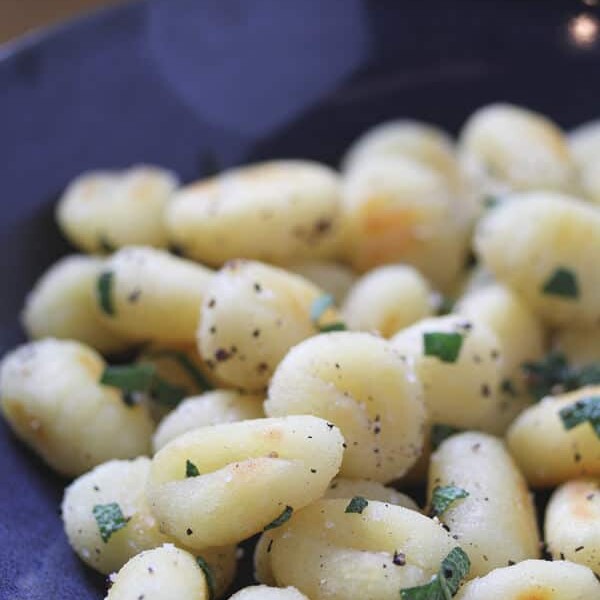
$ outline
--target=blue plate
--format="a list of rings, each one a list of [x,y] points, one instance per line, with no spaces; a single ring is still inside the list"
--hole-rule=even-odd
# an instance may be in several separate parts
[[[568,127],[600,115],[600,43],[594,43],[586,16],[598,18],[599,9],[576,2],[444,0],[404,3],[393,0],[305,0],[295,3],[278,0],[156,0],[105,11],[6,48],[0,59],[0,158],[1,172],[0,355],[24,339],[17,320],[24,296],[40,273],[69,248],[59,235],[53,221],[53,202],[72,176],[90,168],[121,167],[138,162],[158,163],[174,170],[186,181],[202,175],[208,152],[216,155],[221,166],[274,157],[307,157],[335,164],[347,144],[365,128],[390,117],[409,116],[437,123],[454,132],[474,108],[500,99],[531,106]],[[58,512],[64,484],[1,425],[0,543],[0,598],[14,600],[102,598],[104,579],[82,565],[68,547]],[[236,586],[251,582],[249,557],[245,558]]]

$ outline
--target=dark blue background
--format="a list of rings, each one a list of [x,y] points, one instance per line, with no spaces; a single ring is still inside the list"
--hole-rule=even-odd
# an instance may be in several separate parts
[[[135,4],[96,15],[8,49],[0,60],[0,324],[0,355],[23,339],[16,320],[26,292],[45,267],[67,250],[52,221],[53,202],[70,178],[88,168],[121,167],[140,161],[165,165],[187,180],[200,176],[206,150],[216,153],[222,166],[271,157],[310,157],[335,164],[346,145],[365,128],[389,117],[409,116],[437,123],[455,132],[473,108],[500,99],[528,105],[551,116],[567,127],[600,115],[600,47],[577,48],[567,34],[569,19],[583,12],[598,15],[598,10],[575,1],[475,0],[370,0],[163,0]],[[64,485],[0,425],[0,598],[14,600],[101,598],[104,590],[102,579],[83,567],[68,548],[57,511]],[[240,581],[249,573],[247,560]]]

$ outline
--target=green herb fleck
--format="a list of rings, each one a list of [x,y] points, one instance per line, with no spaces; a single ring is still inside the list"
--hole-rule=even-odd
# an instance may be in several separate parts
[[[279,516],[266,526],[265,526],[263,531],[267,531],[281,526],[291,518],[293,512],[293,508],[288,505]]]
[[[95,505],[92,510],[94,516],[103,542],[107,543],[112,534],[126,526],[129,519],[125,518],[118,503],[114,502],[112,503]]]
[[[579,297],[579,288],[576,275],[572,270],[564,267],[558,267],[543,284],[542,290],[544,294],[559,296],[565,298],[575,299]]]
[[[468,574],[470,569],[471,563],[466,553],[459,547],[455,547],[444,559],[438,572],[428,583],[420,586],[400,590],[400,596],[402,600],[450,600],[457,592],[461,582]]]
[[[433,491],[431,501],[431,510],[432,516],[441,516],[456,500],[465,498],[469,496],[469,492],[461,488],[451,485],[446,486],[437,486]]]
[[[341,322],[335,322],[323,326],[319,326],[319,330],[321,333],[325,333],[337,331],[343,331],[347,330],[345,323]]]
[[[105,314],[112,316],[115,314],[115,310],[112,297],[112,290],[114,279],[114,273],[111,271],[105,271],[98,276],[97,283],[97,296],[100,307]]]
[[[198,565],[203,572],[205,577],[209,593],[209,600],[213,600],[216,596],[216,580],[211,568],[206,560],[203,557],[199,556],[195,558]]]
[[[568,430],[587,422],[591,425],[597,437],[600,438],[600,396],[591,396],[577,401],[572,405],[562,408],[559,412],[564,428]]]
[[[368,506],[368,501],[364,497],[356,496],[351,499],[345,510],[345,513],[353,513],[362,514],[363,510]]]
[[[155,376],[155,366],[145,363],[134,364],[129,365],[107,366],[101,376],[100,381],[101,385],[107,385],[119,388],[124,392],[148,391],[151,387]]]
[[[158,403],[168,407],[174,408],[188,395],[188,391],[184,388],[170,383],[156,373],[149,392],[152,399]]]
[[[461,432],[462,430],[453,426],[442,424],[433,424],[431,431],[431,445],[434,450],[436,450],[444,440],[453,435]]]
[[[214,386],[209,382],[201,371],[185,353],[179,351],[167,350],[160,350],[148,354],[148,357],[153,358],[168,358],[179,364],[180,367],[192,378],[194,382],[201,390],[206,391],[214,389]]]
[[[588,385],[600,384],[600,363],[591,363],[578,368],[569,366],[566,356],[560,352],[551,352],[540,361],[532,361],[523,363],[521,367],[525,377],[525,383],[531,395],[538,400],[548,395],[575,390]]]
[[[451,363],[456,362],[459,355],[463,340],[462,334],[458,333],[434,332],[427,332],[423,334],[424,346],[424,352],[426,356],[433,356],[438,358],[442,361]]]
[[[185,470],[186,478],[195,477],[199,476],[201,474],[200,473],[196,465],[188,459],[186,461],[186,468]]]

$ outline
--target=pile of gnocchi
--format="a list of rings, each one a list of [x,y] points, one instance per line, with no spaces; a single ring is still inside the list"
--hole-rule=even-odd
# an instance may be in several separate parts
[[[339,171],[312,161],[284,160],[234,168],[182,187],[174,174],[153,166],[83,174],[71,183],[56,206],[60,230],[81,253],[65,257],[43,274],[26,300],[21,319],[30,341],[5,355],[0,366],[1,413],[14,432],[56,472],[72,480],[63,494],[62,517],[69,544],[85,564],[108,576],[107,600],[450,600],[600,600],[600,268],[600,120],[565,134],[546,117],[521,107],[498,103],[478,110],[467,120],[456,142],[435,126],[408,120],[389,121],[365,133],[347,150]],[[228,597],[241,551],[237,544],[253,538],[255,583]],[[424,507],[405,493],[421,486],[427,490]],[[549,502],[536,512],[535,493],[550,494]]]

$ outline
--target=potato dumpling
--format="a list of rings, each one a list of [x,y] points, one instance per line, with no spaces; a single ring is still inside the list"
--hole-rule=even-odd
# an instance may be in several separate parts
[[[355,496],[360,496],[370,500],[375,500],[404,507],[413,510],[420,511],[414,500],[405,494],[399,492],[392,487],[386,486],[378,482],[364,479],[355,479],[337,478],[332,481],[324,495],[324,498],[336,499],[339,498],[351,498]]]
[[[278,529],[272,531],[273,539],[268,557],[275,581],[281,586],[292,585],[313,600],[363,600],[367,598],[399,598],[399,590],[425,584],[439,571],[442,561],[457,544],[437,523],[415,511],[381,502],[347,498],[317,501],[299,512]]]
[[[600,476],[600,436],[592,426],[594,406],[599,410],[600,402],[600,386],[589,386],[570,393],[545,398],[537,404],[532,406],[519,415],[508,430],[506,438],[510,451],[530,485],[534,487],[553,487],[574,478],[585,476]],[[573,420],[577,418],[578,412],[582,418],[580,424],[574,426]],[[583,419],[586,414],[590,415],[591,421]]]
[[[480,193],[482,198],[500,195],[513,190],[551,189],[561,191],[569,191],[575,182],[575,169],[564,134],[552,121],[538,113],[511,104],[491,104],[474,112],[465,123],[459,137],[459,149],[465,168],[475,187]]]
[[[378,332],[387,339],[400,330],[434,313],[434,304],[432,290],[426,279],[415,269],[406,265],[389,265],[372,270],[359,279],[350,290],[342,307],[341,311],[348,328],[355,330]]]
[[[151,340],[166,343],[193,343],[200,316],[200,309],[205,291],[213,272],[200,265],[174,256],[164,251],[146,247],[127,247],[114,254],[105,264],[96,282],[96,297],[97,311],[105,324],[115,332],[129,339],[141,341]]]
[[[458,275],[464,263],[467,249],[466,218],[443,177],[425,165],[406,158],[384,156],[359,165],[345,176],[343,186],[343,196],[346,225],[345,231],[344,252],[351,265],[361,273],[381,265],[393,263],[407,263],[416,267],[439,288],[443,289],[449,286]]]
[[[330,421],[340,428],[347,444],[340,474],[345,477],[371,479],[382,483],[402,476],[418,458],[422,449],[425,414],[421,389],[411,368],[386,341],[371,334],[354,332],[338,332],[313,337],[292,348],[277,368],[271,381],[264,406],[267,416],[280,417],[286,415],[313,414]]]
[[[518,564],[496,569],[485,576],[466,583],[455,596],[455,600],[591,600],[600,597],[600,584],[590,569],[567,561],[526,560]]]
[[[553,340],[557,350],[565,354],[570,366],[577,367],[582,367],[594,363],[600,362],[600,326],[581,328],[567,327],[557,331]]]
[[[382,123],[368,130],[356,139],[347,151],[342,161],[343,171],[348,171],[367,161],[381,157],[405,157],[424,164],[444,176],[449,185],[458,189],[462,186],[460,167],[457,160],[453,141],[447,133],[433,125],[409,119],[400,119]]]
[[[504,409],[501,416],[504,426],[508,426],[515,416],[532,401],[526,387],[522,367],[523,363],[540,359],[545,352],[545,331],[539,319],[519,297],[507,287],[497,284],[492,284],[464,296],[453,309],[457,313],[484,323],[495,333],[499,341],[503,359],[501,366],[502,380],[498,391],[502,396]]]
[[[275,587],[271,587],[264,585],[257,585],[244,588],[230,597],[230,600],[309,600],[306,596],[299,592],[296,588],[292,587],[281,588]]]
[[[5,356],[0,366],[0,401],[5,418],[16,434],[39,454],[47,464],[63,475],[76,476],[105,461],[114,458],[132,458],[149,452],[153,423],[144,407],[128,405],[119,390],[98,383],[106,365],[102,358],[92,349],[73,341],[46,339],[23,345]]]
[[[499,428],[499,417],[502,412],[502,400],[499,393],[503,359],[499,339],[486,325],[476,320],[457,315],[425,319],[398,333],[390,341],[393,347],[413,365],[424,390],[424,399],[430,423],[452,426],[463,429],[475,428],[493,432]]]
[[[474,432],[468,432],[448,437],[431,457],[428,488],[428,500],[431,511],[447,526],[449,531],[469,556],[471,563],[471,576],[481,576],[498,567],[528,559],[539,557],[539,539],[533,502],[525,481],[502,442],[493,436]]]
[[[593,570],[596,574],[600,576],[600,479],[579,479],[565,483],[554,492],[546,508],[545,521],[545,538],[548,548],[554,559],[566,559],[586,566]]]
[[[48,337],[77,340],[90,346],[101,352],[108,354],[125,350],[131,343],[110,330],[97,315],[95,293],[97,280],[105,262],[99,258],[82,255],[71,255],[61,259],[51,266],[36,283],[27,297],[22,315],[22,320],[24,328],[30,338],[37,339]]]
[[[143,552],[132,558],[115,576],[111,577],[112,584],[104,600],[211,600],[212,596],[207,577],[194,556],[188,552],[180,549],[171,544],[166,544],[160,547]]]
[[[175,541],[159,531],[158,523],[149,510],[145,493],[151,462],[147,457],[141,457],[132,461],[114,460],[103,464],[76,479],[65,491],[62,507],[62,516],[67,536],[73,549],[84,562],[96,570],[106,574],[119,570],[128,560],[139,553]],[[202,551],[202,556],[209,566],[213,576],[217,593],[221,595],[232,582],[236,567],[236,547],[232,546],[207,548]],[[103,515],[111,515],[112,521],[107,525]]]
[[[175,537],[187,546],[198,549],[235,543],[288,519],[294,511],[320,498],[340,468],[343,452],[343,437],[333,424],[312,416],[305,415],[275,419],[259,419],[202,427],[179,436],[161,449],[153,458],[148,493],[151,511],[159,521],[161,530]]]
[[[310,281],[325,292],[333,296],[336,305],[341,305],[348,292],[356,280],[356,275],[349,267],[333,262],[321,262],[313,261],[294,264],[288,267],[289,270],[305,278]]]
[[[197,182],[181,189],[167,208],[166,221],[170,239],[181,248],[185,255],[213,266],[220,266],[229,260],[243,257],[281,265],[288,265],[303,259],[331,259],[337,255],[341,226],[340,194],[338,175],[330,168],[315,162],[295,160],[280,160],[241,167],[223,172],[215,177]]]
[[[138,165],[121,171],[101,171],[84,173],[75,179],[66,189],[57,206],[56,218],[63,233],[76,247],[88,253],[109,252],[127,245],[143,245],[163,247],[167,244],[166,228],[164,224],[164,212],[178,184],[177,177],[171,172],[158,167]]]
[[[475,248],[483,263],[499,281],[512,289],[541,317],[549,324],[555,326],[586,326],[600,321],[600,272],[597,268],[595,257],[600,255],[600,209],[571,197],[549,192],[531,192],[513,196],[502,205],[491,211],[478,225],[475,240]]]
[[[232,390],[215,390],[185,400],[161,421],[153,437],[153,447],[155,452],[180,435],[195,428],[222,423],[234,422],[264,417],[262,405],[263,397],[255,395],[245,394]]]
[[[336,321],[336,311],[332,308],[326,309],[317,324],[311,316],[312,304],[324,295],[321,290],[303,278],[278,268],[251,261],[232,261],[223,267],[213,278],[206,291],[198,334],[198,348],[206,363],[213,368],[216,375],[233,386],[255,391],[264,389],[277,365],[293,345],[319,332],[318,324]]]

